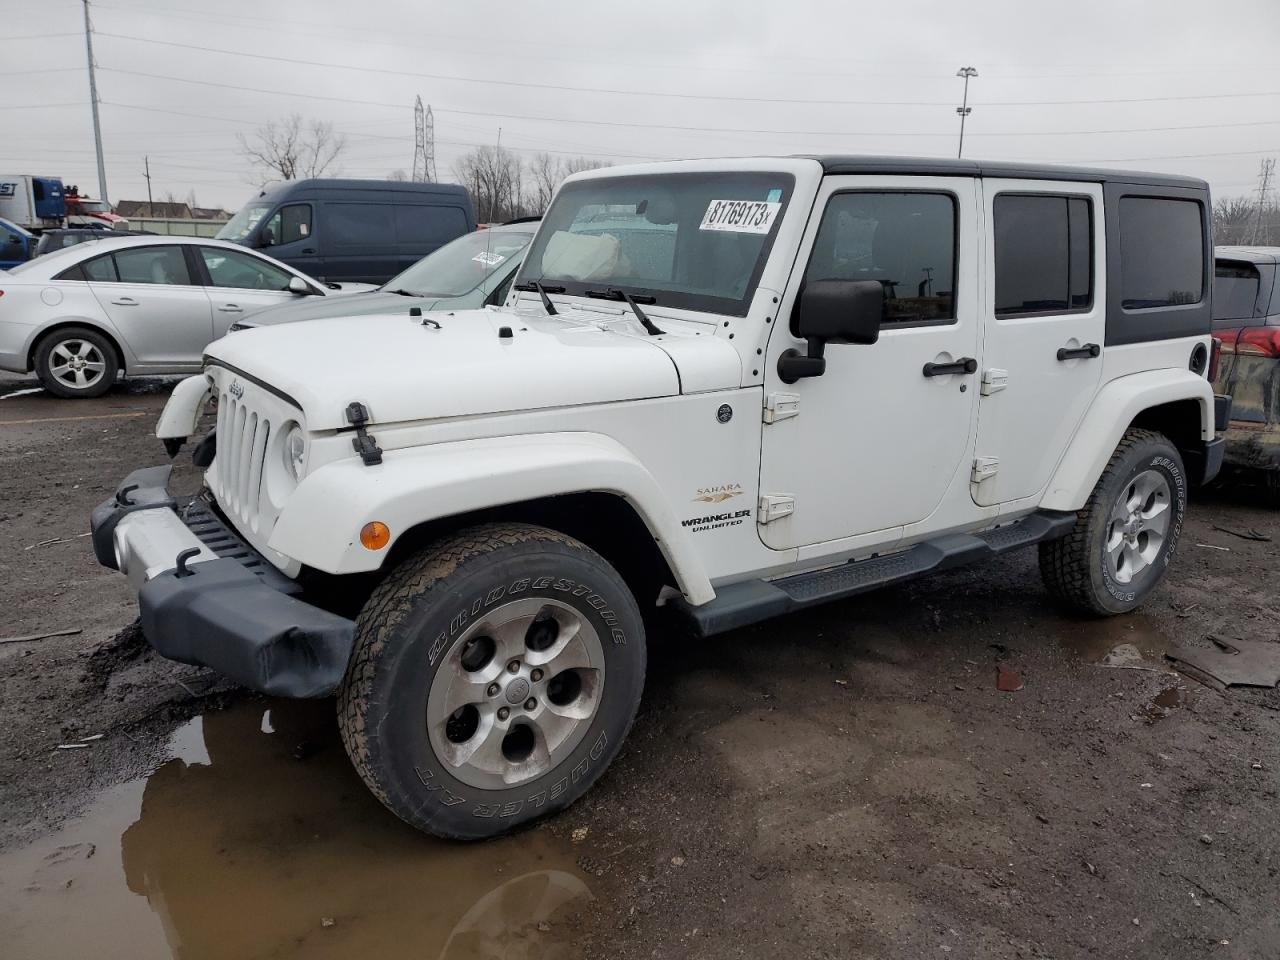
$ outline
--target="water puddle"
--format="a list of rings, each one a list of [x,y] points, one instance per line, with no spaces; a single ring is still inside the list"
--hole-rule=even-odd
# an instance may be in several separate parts
[[[1183,689],[1177,686],[1171,686],[1164,689],[1142,708],[1138,718],[1149,724],[1153,724],[1165,718],[1175,709],[1181,707],[1186,701],[1186,695]]]
[[[591,897],[586,875],[575,865],[576,852],[537,829],[500,841],[463,845],[434,841],[401,824],[369,795],[348,764],[338,737],[330,701],[238,705],[195,719],[174,733],[171,759],[143,780],[127,783],[102,795],[83,819],[28,847],[0,856],[0,955],[16,958],[94,957],[98,960],[249,960],[253,958],[401,958],[548,960],[575,956],[567,917]]]
[[[1064,623],[1053,632],[1058,643],[1069,656],[1087,663],[1116,667],[1168,670],[1163,654],[1172,646],[1172,641],[1155,625],[1154,621],[1140,613],[1133,613],[1126,616],[1086,622]]]

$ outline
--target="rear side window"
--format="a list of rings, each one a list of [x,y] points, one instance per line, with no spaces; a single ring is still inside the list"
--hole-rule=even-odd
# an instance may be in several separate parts
[[[335,248],[347,248],[391,245],[395,243],[394,207],[388,204],[336,203],[325,204],[323,228]]]
[[[1168,198],[1126,196],[1119,200],[1119,227],[1121,252],[1121,306],[1125,311],[1200,303],[1204,298],[1204,255],[1201,205],[1197,201]]]
[[[414,205],[402,205],[394,208],[395,230],[396,240],[401,244],[417,245],[442,244],[452,240],[467,232],[467,219],[462,209],[452,206]]]
[[[1045,313],[1054,314],[1088,310],[1092,303],[1092,261],[1093,253],[1090,203],[1087,198],[1077,197],[1004,194],[996,197],[993,204],[995,255],[995,314],[999,316]]]
[[[119,280],[112,255],[108,254],[88,260],[80,266],[85,280],[100,282],[115,282]]]
[[[1213,295],[1213,320],[1250,319],[1254,317],[1260,284],[1260,277],[1256,267],[1248,262],[1216,261]]]
[[[832,195],[824,212],[804,280],[832,279],[853,281],[876,280],[883,285],[886,299],[885,323],[945,322],[955,318],[956,206],[951,194],[916,192],[853,192]]]

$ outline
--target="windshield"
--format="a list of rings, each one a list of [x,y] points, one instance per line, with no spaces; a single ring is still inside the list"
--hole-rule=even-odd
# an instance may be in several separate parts
[[[101,200],[89,200],[81,199],[78,204],[84,212],[92,212],[111,213],[110,205]]]
[[[575,296],[617,288],[635,296],[653,297],[656,304],[741,316],[745,315],[789,199],[795,178],[786,173],[720,173],[660,174],[584,180],[566,185],[556,196],[521,271],[520,281],[538,280]]]
[[[267,203],[255,203],[251,202],[239,210],[215,235],[216,239],[235,241],[243,240],[272,208],[273,204]]]
[[[389,291],[402,291],[423,297],[449,298],[465,295],[480,286],[501,268],[504,274],[522,257],[533,236],[533,229],[526,231],[488,230],[467,234],[441,247],[386,283],[383,288]]]

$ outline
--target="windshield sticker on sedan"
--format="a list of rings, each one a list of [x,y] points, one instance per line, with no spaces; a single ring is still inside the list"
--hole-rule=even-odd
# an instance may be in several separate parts
[[[700,226],[700,230],[713,230],[757,234],[768,234],[781,207],[780,202],[754,201],[712,200],[708,206]]]
[[[507,258],[499,254],[482,251],[471,259],[475,262],[478,262],[486,266],[497,266]]]

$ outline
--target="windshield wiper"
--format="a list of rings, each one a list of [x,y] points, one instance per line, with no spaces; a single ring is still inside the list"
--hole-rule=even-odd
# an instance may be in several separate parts
[[[650,304],[656,304],[656,297],[649,295],[635,297],[623,290],[616,288],[609,288],[603,291],[595,290],[585,290],[585,295],[592,298],[621,301],[625,302],[631,307],[642,326],[650,336],[664,335],[664,332],[653,323],[639,306],[639,302]]]
[[[419,298],[422,295],[405,289],[394,289],[385,291],[390,293],[403,296]]]
[[[538,280],[533,280],[515,284],[516,291],[537,292],[548,315],[557,315],[558,313],[547,292],[562,293],[566,290],[563,286],[545,286]]]

